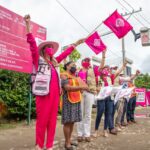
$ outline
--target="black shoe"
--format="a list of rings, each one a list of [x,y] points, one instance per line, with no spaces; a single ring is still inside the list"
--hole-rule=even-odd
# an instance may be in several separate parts
[[[137,122],[134,120],[131,121],[131,122],[136,124]]]
[[[73,146],[76,146],[77,148],[78,144],[77,142],[71,142],[72,147]]]
[[[65,144],[65,150],[73,150],[73,147],[71,146],[67,147]]]
[[[110,134],[117,135],[117,130],[114,128],[110,130]]]

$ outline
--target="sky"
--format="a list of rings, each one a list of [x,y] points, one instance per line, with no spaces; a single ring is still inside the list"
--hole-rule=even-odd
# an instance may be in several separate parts
[[[142,11],[131,16],[128,21],[133,26],[135,31],[139,33],[141,27],[150,27],[150,10],[149,8],[150,4],[150,0],[89,0],[27,0],[23,1],[19,0],[0,0],[0,5],[22,16],[26,14],[30,14],[33,21],[47,28],[47,40],[53,40],[59,42],[60,46],[62,47],[78,40],[78,39],[87,37],[95,28],[97,26],[109,16],[113,11],[117,9],[119,13],[131,12],[132,8],[127,4],[130,4],[135,10],[139,10],[140,6],[142,9]],[[126,57],[134,61],[133,66],[134,70],[139,68],[143,73],[150,72],[150,47],[142,47],[140,39],[134,42],[134,38],[132,32],[129,32],[125,37],[125,48],[126,52],[125,53]],[[120,65],[122,61],[122,48],[121,41],[113,34],[101,37],[102,39],[107,46],[107,50],[106,63],[114,65]],[[87,57],[96,56],[86,45],[87,44],[83,44],[76,48],[82,54],[82,58]],[[97,30],[100,35],[109,31],[110,31],[103,23]],[[101,53],[96,57],[101,58]],[[71,15],[66,12],[67,9],[71,14]],[[65,9],[59,4],[61,3],[65,8]],[[78,22],[74,20],[77,18]]]

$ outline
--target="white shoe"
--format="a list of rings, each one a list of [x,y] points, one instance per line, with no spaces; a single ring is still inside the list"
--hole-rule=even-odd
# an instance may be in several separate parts
[[[43,150],[38,146],[40,145],[36,145],[35,150]]]
[[[52,150],[52,148],[48,148],[47,150]]]
[[[123,130],[119,127],[117,127],[117,131],[120,132]]]

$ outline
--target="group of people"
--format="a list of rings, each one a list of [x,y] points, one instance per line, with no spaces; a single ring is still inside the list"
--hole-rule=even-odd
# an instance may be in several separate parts
[[[59,74],[57,70],[61,62],[74,51],[75,47],[84,42],[85,39],[81,39],[67,47],[59,56],[55,57],[54,56],[58,49],[59,45],[57,42],[48,41],[46,42],[42,42],[38,47],[33,36],[31,32],[30,23],[30,16],[26,15],[24,18],[26,24],[27,36],[27,42],[29,43],[33,61],[35,67],[36,75],[35,80],[33,86],[33,91],[36,96],[36,112],[37,116],[36,123],[36,150],[42,150],[46,139],[46,146],[47,150],[52,150],[55,132],[57,117],[60,95],[62,95],[63,104],[62,107],[62,120],[63,128],[65,139],[65,150],[73,150],[72,144],[78,146],[71,141],[71,136],[73,131],[74,125],[77,121],[77,132],[78,136],[77,139],[79,143],[83,141],[90,142],[91,140],[91,127],[92,107],[94,103],[96,95],[100,92],[103,87],[112,86],[117,86],[123,84],[134,88],[132,80],[141,72],[137,71],[136,74],[130,77],[126,77],[120,76],[121,72],[125,69],[127,62],[126,60],[121,68],[112,67],[105,65],[106,49],[102,53],[102,57],[101,62],[99,66],[91,66],[91,58],[84,58],[81,63],[81,68],[77,69],[75,62],[71,61],[64,64],[64,72]],[[97,97],[97,113],[95,123],[95,132],[93,136],[95,137],[99,136],[98,130],[103,113],[104,115],[104,136],[107,137],[109,132],[110,134],[117,135],[117,132],[122,130],[122,127],[127,125],[125,121],[125,114],[127,111],[127,123],[135,123],[134,116],[134,112],[136,100],[136,95],[134,90],[133,90],[129,101],[125,98],[121,98],[117,103],[114,103],[115,93],[103,99]]]

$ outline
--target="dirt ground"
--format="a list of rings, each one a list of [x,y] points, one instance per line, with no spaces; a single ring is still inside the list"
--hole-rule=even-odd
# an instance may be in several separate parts
[[[101,136],[97,138],[92,138],[92,140],[89,144],[84,142],[78,145],[80,146],[74,149],[79,150],[150,150],[150,117],[137,117],[136,119],[138,123],[133,125],[130,125],[124,129],[117,136],[111,135],[110,134],[108,138],[105,138]],[[27,126],[25,122],[19,123],[20,124],[1,125],[0,128],[0,150],[34,150],[34,141],[35,121],[32,121],[31,125]],[[59,117],[57,125],[56,134],[54,145],[54,149],[57,150],[63,150],[64,140],[64,139],[61,122]],[[141,108],[137,108],[136,114],[150,114],[150,108],[146,109]],[[92,131],[93,133],[94,126],[95,116],[93,113],[92,124]],[[74,129],[73,140],[76,140],[76,129]],[[100,132],[102,132],[102,130],[103,120],[100,127]]]

